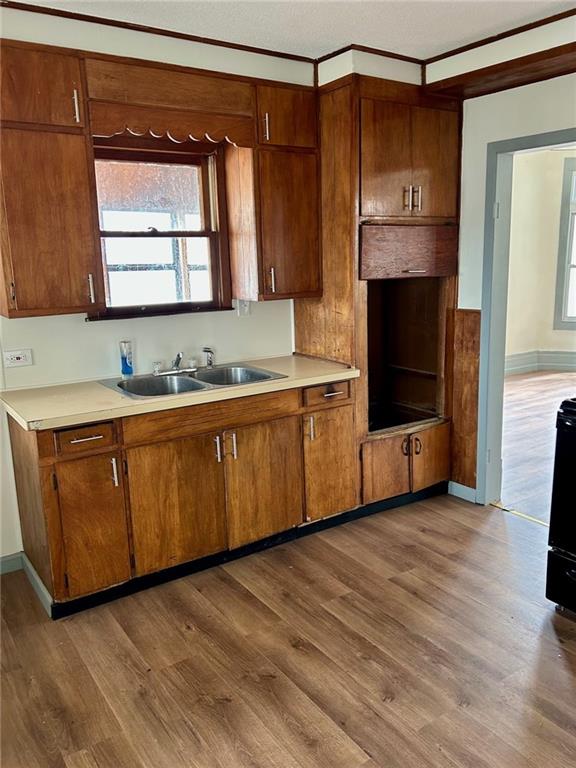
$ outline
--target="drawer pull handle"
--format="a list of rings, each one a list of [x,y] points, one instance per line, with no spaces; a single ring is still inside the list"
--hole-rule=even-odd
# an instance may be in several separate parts
[[[427,272],[427,269],[405,269],[401,271],[406,274],[423,274]]]
[[[332,392],[324,393],[323,397],[326,398],[336,397],[337,396],[347,394],[343,391],[336,391]]]
[[[70,444],[78,444],[93,441],[99,440],[104,438],[104,435],[94,435],[89,437],[81,438],[77,438],[70,440]]]

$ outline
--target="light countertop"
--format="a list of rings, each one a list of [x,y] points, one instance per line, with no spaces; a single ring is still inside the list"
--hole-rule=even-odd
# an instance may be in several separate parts
[[[134,399],[121,392],[111,389],[96,381],[83,382],[36,388],[0,391],[0,399],[9,414],[26,430],[40,430],[105,420],[249,396],[357,378],[360,374],[359,370],[339,363],[293,355],[274,358],[268,358],[240,362],[284,375],[286,378],[164,396]]]

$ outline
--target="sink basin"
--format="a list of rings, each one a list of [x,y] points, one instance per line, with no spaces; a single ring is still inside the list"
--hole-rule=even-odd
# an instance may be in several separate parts
[[[206,389],[205,385],[201,382],[188,376],[182,375],[168,375],[164,376],[144,376],[131,378],[118,381],[115,386],[127,393],[135,396],[150,397],[169,395]]]
[[[232,365],[228,366],[219,366],[212,368],[199,369],[194,375],[197,380],[203,382],[216,386],[228,386],[246,384],[278,378],[282,378],[282,375],[261,369],[243,366]]]

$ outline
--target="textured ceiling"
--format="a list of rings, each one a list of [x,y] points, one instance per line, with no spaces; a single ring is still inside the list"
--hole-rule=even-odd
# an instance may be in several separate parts
[[[426,58],[526,23],[573,8],[575,3],[552,0],[390,0],[338,2],[333,0],[293,0],[279,2],[275,0],[204,1],[194,0],[25,0],[34,4],[146,25],[312,57],[317,57],[352,43],[379,48],[419,58]]]

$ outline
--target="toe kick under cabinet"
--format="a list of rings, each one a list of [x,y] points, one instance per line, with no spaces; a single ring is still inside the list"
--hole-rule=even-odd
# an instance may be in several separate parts
[[[351,509],[359,505],[357,453],[353,439],[353,382],[346,381],[155,412],[119,419],[42,431],[26,431],[10,416],[9,423],[25,555],[55,602],[63,602],[123,583],[131,579],[256,542],[318,518]]]

